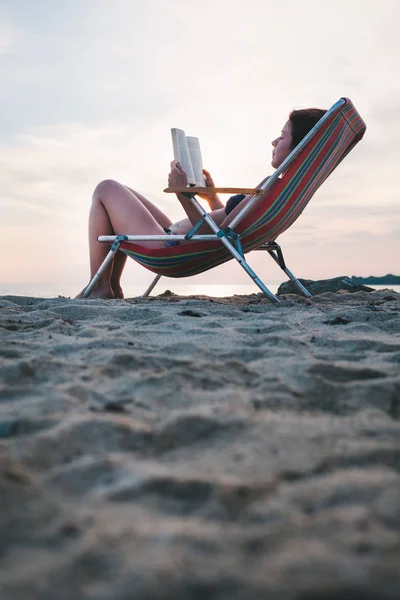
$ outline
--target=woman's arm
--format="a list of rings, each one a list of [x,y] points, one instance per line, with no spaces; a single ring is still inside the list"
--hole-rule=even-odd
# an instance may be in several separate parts
[[[169,227],[172,232],[185,234],[201,219],[201,215],[193,205],[188,197],[181,193],[177,193],[176,195],[184,210],[188,218]],[[178,161],[171,161],[171,171],[168,177],[168,183],[169,187],[176,187],[181,188],[187,186],[187,175]],[[225,208],[219,208],[216,210],[211,212],[210,215],[216,222],[218,226],[225,217]],[[213,233],[210,227],[205,223],[198,231],[197,233]]]
[[[217,209],[224,208],[224,205],[219,198],[219,197],[216,193],[211,195],[207,194],[198,194],[200,198],[206,200],[211,210],[215,210]],[[215,187],[214,181],[209,172],[205,169],[203,169],[203,173],[205,178],[206,183],[206,187]]]
[[[198,211],[192,204],[188,198],[180,193],[176,195],[189,219],[182,220],[170,226],[171,231],[175,233],[185,234],[199,221],[201,217]],[[222,207],[212,211],[210,215],[218,226],[223,229],[229,225],[235,217],[251,199],[253,195],[247,195],[233,211],[226,215],[224,205],[219,201]],[[171,171],[168,178],[168,183],[169,187],[183,187],[187,186],[187,176],[180,163],[176,161],[171,161]],[[213,233],[210,227],[206,223],[197,232],[198,234]],[[268,176],[260,182],[259,187],[270,177]]]

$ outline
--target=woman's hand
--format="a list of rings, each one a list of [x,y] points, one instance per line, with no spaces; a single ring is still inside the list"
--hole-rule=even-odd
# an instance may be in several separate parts
[[[205,179],[206,187],[215,187],[215,185],[212,177],[209,172],[205,169],[203,169],[204,179]],[[204,200],[208,201],[209,202],[211,198],[211,194],[202,194],[198,193],[197,195]]]
[[[223,207],[223,205],[216,193],[212,194],[200,194],[199,192],[198,196],[207,202],[212,210],[214,210]],[[209,172],[205,169],[203,169],[203,172],[206,184],[206,187],[215,187],[214,181],[212,177]]]
[[[187,173],[184,171],[180,162],[174,160],[170,164],[171,170],[168,176],[168,186],[172,188],[182,188],[187,187],[188,183]]]

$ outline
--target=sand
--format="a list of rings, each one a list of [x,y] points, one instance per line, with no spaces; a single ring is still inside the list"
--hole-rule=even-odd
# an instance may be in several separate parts
[[[1,348],[0,433],[0,600],[239,600],[396,599],[400,597],[400,294],[389,291],[324,293],[309,300],[290,294],[276,307],[259,294],[223,299],[166,295],[122,301],[51,299],[6,296],[0,299]]]

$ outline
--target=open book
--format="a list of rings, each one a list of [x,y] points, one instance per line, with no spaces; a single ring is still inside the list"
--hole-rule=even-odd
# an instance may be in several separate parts
[[[171,130],[173,146],[174,159],[180,162],[184,171],[187,173],[189,184],[199,187],[205,187],[206,185],[205,179],[202,171],[203,169],[202,158],[199,141],[198,137],[186,136],[184,131],[173,127]]]

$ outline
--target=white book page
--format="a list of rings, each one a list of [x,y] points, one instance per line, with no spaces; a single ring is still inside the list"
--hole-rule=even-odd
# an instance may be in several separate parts
[[[194,185],[196,182],[191,161],[189,150],[185,133],[182,129],[172,128],[171,131],[173,145],[174,159],[180,162],[184,171],[187,173],[188,179],[188,183]]]
[[[206,183],[203,172],[203,165],[201,151],[200,147],[199,138],[190,136],[186,136],[186,139],[191,160],[196,185],[201,187],[205,187]]]

